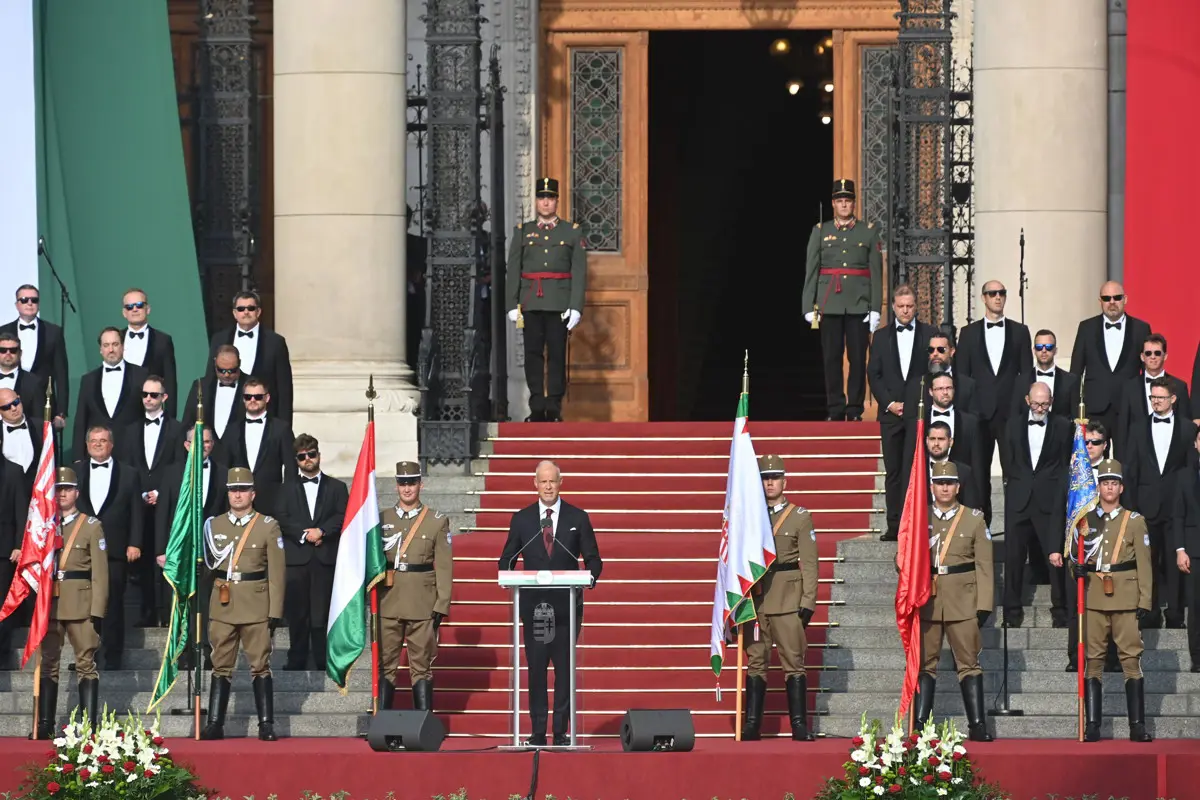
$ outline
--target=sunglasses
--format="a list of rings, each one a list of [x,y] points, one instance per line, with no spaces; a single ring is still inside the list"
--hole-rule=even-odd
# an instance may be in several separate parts
[[[17,302],[24,304],[37,304],[40,302],[40,298],[35,296],[28,296],[24,297],[18,297]]]
[[[929,346],[928,351],[930,354],[935,353],[943,354],[947,353],[949,348],[946,346]]]
[[[1147,357],[1160,357],[1165,353],[1161,350],[1144,350],[1143,355]],[[0,353],[4,350],[0,349]]]
[[[22,404],[19,397],[8,403],[0,406],[0,411],[7,411],[14,408],[18,407]]]
[[[141,301],[137,302],[129,303],[124,304],[124,310],[132,310],[145,308],[148,304],[146,303],[148,302]]]
[[[982,292],[984,296],[991,298],[998,297],[1007,297],[1007,289],[1002,289],[1000,290],[986,290]]]
[[[1034,347],[1035,351],[1046,352],[1056,349],[1056,344],[1035,344]]]
[[[9,346],[7,347],[0,347],[0,353],[9,354],[17,354],[21,351],[19,346]]]
[[[318,450],[312,450],[295,453],[295,457],[297,461],[303,461],[311,459],[315,460],[320,454]]]
[[[239,373],[239,368],[216,368],[216,373],[224,375],[231,375]]]
[[[253,312],[258,310],[258,307],[255,305],[239,305],[235,306],[235,310],[239,312]]]
[[[1125,299],[1125,294],[1118,294],[1116,295],[1101,295],[1100,298],[1103,302],[1119,302]]]
[[[157,399],[161,397],[163,393],[161,392],[154,392],[142,391],[142,398],[150,398]]]
[[[248,402],[253,401],[262,401],[266,395],[262,393],[244,393],[242,396],[244,401]]]
[[[1107,444],[1106,440],[1098,439],[1100,440],[1086,440],[1086,444],[1095,447],[1102,447]]]

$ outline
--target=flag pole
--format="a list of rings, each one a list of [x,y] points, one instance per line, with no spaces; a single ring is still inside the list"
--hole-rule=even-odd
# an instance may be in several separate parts
[[[38,736],[41,684],[42,660],[42,648],[39,643],[36,655],[33,681],[32,740],[37,740]],[[48,376],[44,410],[44,419],[53,420],[52,412],[53,378]],[[56,529],[56,539],[61,536],[61,520],[56,507],[55,511]],[[57,473],[52,464],[52,472]]]
[[[369,591],[369,631],[371,651],[371,675],[372,679],[371,694],[371,705],[370,714],[375,715],[379,710],[381,669],[380,658],[379,603],[377,586],[372,585]],[[371,374],[366,392],[368,421],[368,427],[371,431],[372,440],[371,452],[374,453],[374,400],[378,397],[373,382],[373,374]],[[370,466],[373,472],[376,466],[373,462]]]
[[[924,419],[926,376],[921,375],[918,397],[917,428],[920,432]],[[908,732],[910,736],[914,730],[916,722],[915,713],[915,705],[910,697],[908,711]],[[923,643],[924,635],[918,618],[918,635],[919,639],[918,652],[923,657]],[[928,458],[923,441],[919,440],[916,445],[926,459]]]
[[[1078,723],[1078,741],[1084,741],[1085,715],[1085,638],[1084,634],[1085,614],[1085,579],[1079,576],[1076,580],[1077,614],[1077,629]],[[1086,369],[1080,379],[1080,399],[1076,423],[1085,429],[1088,421],[1084,397],[1084,381],[1086,377]],[[1080,528],[1086,524],[1086,516],[1075,530],[1079,541],[1077,563],[1081,565],[1085,563],[1085,538]]]
[[[199,741],[201,734],[201,711],[203,660],[203,610],[199,598],[201,572],[200,531],[195,531],[193,537],[193,567],[194,571],[191,602],[194,619],[192,671],[194,673],[192,702],[193,708],[194,740]],[[198,428],[200,440],[196,441],[195,433],[189,456],[195,459],[191,473],[193,498],[201,499],[202,509],[203,455],[203,440],[202,436],[204,424],[202,381],[197,384],[196,424]]]
[[[743,666],[744,662],[745,624],[738,626],[737,668],[736,673],[736,704],[735,741],[742,741],[743,716],[743,693],[744,683]]]

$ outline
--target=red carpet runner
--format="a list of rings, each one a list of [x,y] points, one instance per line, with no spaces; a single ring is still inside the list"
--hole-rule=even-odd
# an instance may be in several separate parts
[[[534,501],[533,473],[540,459],[554,459],[564,471],[563,498],[589,511],[606,567],[597,589],[586,594],[585,622],[578,652],[578,705],[582,737],[616,736],[621,717],[628,708],[689,708],[699,736],[731,736],[734,722],[734,669],[721,675],[723,700],[715,701],[716,682],[708,664],[712,593],[728,463],[730,423],[502,424],[493,442],[484,491],[478,499],[475,529],[454,539],[455,583],[451,618],[443,630],[437,665],[435,706],[452,735],[499,736],[509,734],[511,610],[508,594],[495,585],[497,564],[512,512]],[[873,502],[879,446],[875,425],[864,423],[750,423],[758,454],[779,453],[788,461],[790,498],[813,511],[822,562],[818,609],[810,633],[810,691],[818,691],[836,541],[867,532]],[[772,677],[764,734],[773,735],[786,726],[782,677]],[[732,649],[726,664],[737,664]]]

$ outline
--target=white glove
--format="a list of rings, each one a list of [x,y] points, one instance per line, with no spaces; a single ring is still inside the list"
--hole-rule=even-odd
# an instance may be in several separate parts
[[[580,312],[572,309],[568,309],[560,317],[567,322],[566,327],[568,332],[577,326],[581,318]]]
[[[867,323],[869,327],[869,330],[874,331],[878,327],[881,317],[880,312],[876,311],[871,311],[864,318],[863,322]]]
[[[519,315],[519,309],[513,309],[508,312],[508,317],[511,322],[516,323],[518,319]]]
[[[804,315],[805,321],[811,324],[814,317],[814,313],[810,311]]]

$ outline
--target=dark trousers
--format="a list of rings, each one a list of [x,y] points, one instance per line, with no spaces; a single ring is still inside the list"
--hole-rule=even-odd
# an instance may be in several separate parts
[[[536,412],[560,412],[566,385],[566,352],[567,334],[566,323],[558,311],[523,311],[524,331],[525,374],[530,393],[530,410]]]
[[[326,663],[326,630],[334,577],[334,567],[320,562],[315,558],[311,558],[306,565],[289,565],[286,570],[285,615],[288,623],[290,643],[287,660],[290,665],[305,666],[311,648],[317,670],[324,670]]]
[[[1187,633],[1188,645],[1192,666],[1200,665],[1200,559],[1193,560],[1190,574],[1181,574],[1185,588],[1188,607],[1187,620]]]
[[[24,649],[25,642],[12,643],[12,633],[15,628],[24,627],[28,622],[37,596],[31,592],[17,609],[0,623],[0,665],[9,659],[9,650],[13,648]],[[5,553],[3,558],[0,562],[0,590],[6,593],[11,585],[16,574],[16,566],[8,558],[9,553]],[[19,665],[20,654],[16,653],[16,658]]]
[[[863,320],[864,314],[838,314],[822,315],[820,319],[820,336],[823,353],[824,371],[829,416],[838,419],[845,417],[862,417],[865,392],[865,371],[868,341],[870,333],[868,326]],[[843,393],[843,354],[849,362],[849,378]]]
[[[902,513],[907,475],[902,474],[905,460],[905,449],[906,436],[905,427],[902,420],[889,414],[880,423],[880,434],[885,472],[885,494],[887,531],[889,535],[897,533]]]
[[[120,548],[120,558],[108,558],[108,570],[109,590],[107,607],[101,630],[101,643],[104,652],[106,664],[120,661],[123,655],[125,639],[125,599],[127,579],[130,565],[126,560],[124,548]],[[149,558],[149,554],[142,557]]]
[[[1001,463],[1007,463],[1007,440],[1004,432],[1009,418],[998,410],[991,420],[981,420],[979,439],[972,445],[979,448],[979,463],[983,473],[975,479],[981,494],[981,503],[986,522],[990,527],[993,515],[992,500],[991,465],[997,445],[1001,451]]]
[[[1022,591],[1026,563],[1032,551],[1036,559],[1042,559],[1047,549],[1044,543],[1052,540],[1052,531],[1038,529],[1047,524],[1044,520],[1038,526],[1029,518],[1013,520],[1010,524],[1006,519],[1003,605],[1005,609],[1023,609]],[[1051,607],[1053,612],[1063,613],[1065,606],[1064,588],[1065,572],[1063,568],[1056,568],[1046,564],[1051,590]]]
[[[541,593],[523,592],[521,613],[528,672],[528,693],[531,722],[531,732],[535,735],[545,733],[548,713],[547,702],[547,671],[552,663],[555,671],[553,730],[554,735],[565,735],[568,731],[570,703],[570,636],[568,599],[563,589]],[[577,602],[575,635],[577,639],[582,620],[582,605]]]
[[[143,617],[157,616],[158,620],[166,620],[171,607],[171,589],[165,580],[162,569],[158,565],[154,557],[147,551],[131,567],[132,573],[136,578],[140,593],[140,609]],[[143,529],[148,540],[153,541],[156,515],[154,506],[143,506]]]
[[[1151,606],[1152,616],[1159,614],[1162,607],[1166,606],[1166,618],[1169,624],[1183,625],[1187,604],[1185,576],[1178,569],[1174,549],[1168,546],[1167,529],[1171,519],[1161,514],[1148,522],[1153,578]]]

